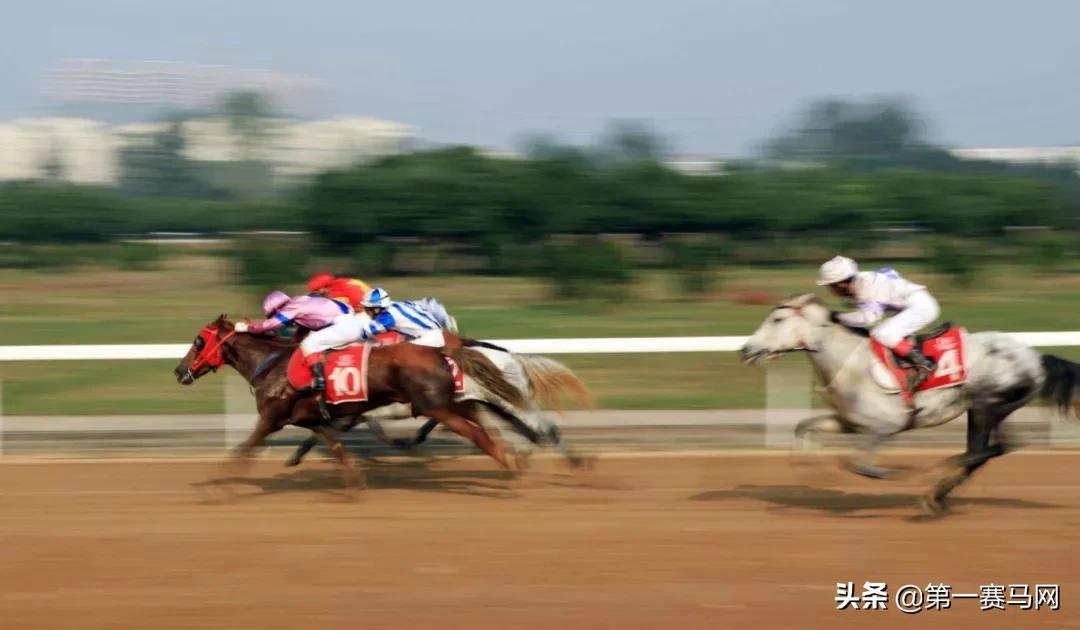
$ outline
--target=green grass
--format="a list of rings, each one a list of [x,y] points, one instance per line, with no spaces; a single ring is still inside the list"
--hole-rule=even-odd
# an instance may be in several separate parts
[[[619,304],[598,302],[566,303],[552,302],[544,285],[528,279],[457,276],[412,277],[377,280],[398,297],[433,295],[446,302],[468,336],[488,339],[612,336],[743,335],[751,333],[766,314],[768,306],[740,304],[741,296],[755,293],[779,299],[789,294],[813,290],[814,267],[760,268],[737,267],[723,270],[714,293],[692,301],[676,296],[671,275],[659,272],[640,273],[630,301]],[[237,288],[225,256],[189,255],[166,257],[155,271],[121,271],[103,268],[81,268],[63,273],[0,269],[0,345],[83,343],[184,343],[193,338],[199,327],[224,311],[234,316],[256,316],[260,297]],[[220,374],[206,377],[193,387],[181,388],[172,378],[173,361],[69,361],[0,364],[4,414],[212,413],[223,410],[223,379]],[[559,356],[589,384],[601,405],[610,408],[671,409],[758,407],[764,403],[764,370],[742,367],[731,353],[640,354]],[[1032,276],[1026,268],[1000,267],[982,270],[973,288],[957,287],[950,279],[905,266],[905,274],[930,285],[942,304],[944,316],[973,330],[1080,330],[1080,274],[1073,270],[1047,276]],[[1080,360],[1080,347],[1058,350],[1058,354]],[[284,288],[300,291],[303,278],[294,278]],[[805,361],[799,356],[784,361]]]

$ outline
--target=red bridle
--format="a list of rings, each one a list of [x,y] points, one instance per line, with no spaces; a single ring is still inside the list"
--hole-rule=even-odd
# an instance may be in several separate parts
[[[204,341],[204,346],[188,369],[194,375],[204,364],[215,370],[224,364],[224,358],[221,349],[224,343],[237,332],[234,330],[219,338],[217,334],[220,328],[208,326],[200,330],[199,337]]]

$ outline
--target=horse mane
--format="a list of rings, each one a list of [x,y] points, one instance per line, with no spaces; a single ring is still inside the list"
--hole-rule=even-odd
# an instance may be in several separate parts
[[[832,312],[820,297],[815,293],[805,293],[791,295],[787,300],[776,308],[803,308],[809,306],[819,306],[831,313]],[[865,328],[848,326],[840,322],[836,322],[838,326],[857,337],[866,338],[870,338],[870,330]]]

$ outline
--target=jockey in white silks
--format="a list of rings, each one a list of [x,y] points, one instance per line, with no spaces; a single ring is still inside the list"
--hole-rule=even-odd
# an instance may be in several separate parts
[[[456,323],[441,304],[432,298],[427,298],[417,301],[393,301],[383,288],[374,288],[365,295],[362,304],[366,312],[371,318],[371,322],[359,330],[356,338],[360,341],[373,341],[377,335],[392,331],[400,333],[409,342],[429,347],[442,348],[445,344],[443,329],[456,330]]]
[[[922,353],[908,338],[937,319],[940,312],[938,303],[925,286],[908,281],[890,267],[871,272],[860,272],[855,262],[849,258],[837,256],[821,265],[818,286],[828,286],[835,295],[855,300],[856,311],[836,314],[836,321],[850,327],[871,328],[871,336],[917,368],[918,376],[910,386],[912,392],[937,368],[936,364]],[[879,323],[887,314],[894,314],[891,318]]]

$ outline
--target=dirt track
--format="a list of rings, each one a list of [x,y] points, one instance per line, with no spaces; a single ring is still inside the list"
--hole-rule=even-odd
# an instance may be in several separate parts
[[[198,484],[218,469],[207,463],[93,463],[7,464],[0,466],[0,615],[3,628],[370,628],[411,627],[484,628],[828,627],[869,622],[879,625],[925,624],[929,616],[943,627],[1080,625],[1080,455],[1017,454],[995,461],[960,494],[954,515],[936,522],[914,522],[914,500],[924,481],[870,482],[828,469],[793,466],[785,456],[696,456],[605,458],[591,475],[573,476],[551,460],[538,461],[528,477],[510,483],[486,460],[470,458],[427,465],[402,460],[369,468],[372,488],[357,502],[342,501],[337,477],[327,465],[315,462],[294,473],[269,460],[256,465],[238,500],[228,505],[205,504]],[[977,592],[980,584],[1060,583],[1061,611],[979,611],[978,600],[955,600],[951,610],[922,612],[914,619],[895,610],[892,600],[887,611],[835,611],[836,581],[916,583],[947,582],[958,592]],[[902,459],[923,467],[937,458]]]

